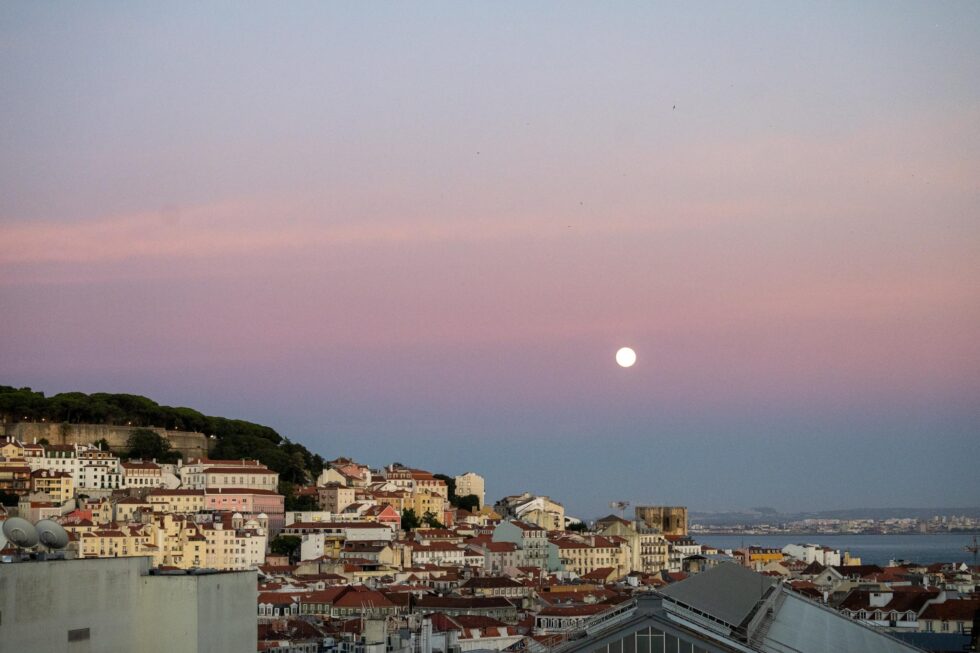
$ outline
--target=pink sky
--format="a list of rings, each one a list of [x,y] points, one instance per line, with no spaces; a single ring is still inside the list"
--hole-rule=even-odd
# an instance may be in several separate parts
[[[381,460],[438,455],[445,465],[479,466],[446,451],[462,431],[505,442],[606,438],[628,447],[653,435],[725,441],[731,432],[806,447],[816,439],[868,438],[882,456],[892,437],[939,444],[959,459],[977,458],[980,352],[980,92],[975,70],[980,13],[970,5],[785,8],[779,5],[609,12],[577,5],[555,14],[512,6],[488,16],[479,6],[438,13],[304,6],[232,17],[132,8],[82,14],[26,5],[0,8],[0,144],[0,322],[3,383],[54,392],[70,390],[138,392],[168,403],[265,422],[329,457],[381,451]],[[955,496],[896,488],[894,497],[858,486],[871,502],[963,503],[980,492],[975,479]],[[535,482],[588,511],[604,501],[566,487],[535,465]],[[529,462],[484,472],[501,491],[520,491]],[[792,456],[764,445],[751,460],[766,470],[783,469]],[[627,343],[640,353],[636,369],[618,370],[611,354]],[[744,486],[744,502],[760,502],[773,488],[757,481]],[[715,506],[714,495],[670,489],[679,500]],[[853,503],[853,492],[820,494],[823,502]],[[884,461],[900,472],[913,468],[898,455]],[[664,494],[635,482],[621,492]],[[811,486],[790,497],[805,504],[817,490]],[[418,446],[405,448],[402,427]],[[698,458],[681,447],[670,455]]]

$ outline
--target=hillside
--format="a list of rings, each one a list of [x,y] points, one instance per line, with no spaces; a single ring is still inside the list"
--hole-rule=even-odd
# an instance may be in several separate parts
[[[0,387],[0,418],[9,423],[24,421],[81,424],[123,425],[199,432],[217,439],[210,457],[221,459],[255,458],[280,474],[281,492],[287,496],[287,504],[292,503],[293,485],[312,483],[323,469],[324,459],[302,445],[290,441],[270,427],[242,420],[206,415],[192,408],[164,406],[144,396],[125,394],[95,393],[89,395],[79,392],[60,393],[50,397],[29,388]]]

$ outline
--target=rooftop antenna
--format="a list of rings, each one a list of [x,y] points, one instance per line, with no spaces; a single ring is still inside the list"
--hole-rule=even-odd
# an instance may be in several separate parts
[[[39,540],[39,535],[37,529],[28,521],[19,517],[12,517],[4,521],[0,532],[2,532],[2,536],[0,536],[0,549],[6,546],[8,542],[18,548],[23,549],[29,549],[35,546]]]
[[[60,550],[67,546],[69,539],[68,532],[58,523],[48,519],[42,519],[34,525],[39,537],[40,543],[50,550]]]
[[[609,503],[609,506],[617,512],[619,517],[622,519],[624,515],[624,511],[630,506],[630,501],[614,501]]]

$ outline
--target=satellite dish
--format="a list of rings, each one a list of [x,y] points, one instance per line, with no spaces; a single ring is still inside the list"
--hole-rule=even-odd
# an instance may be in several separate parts
[[[36,545],[39,540],[38,530],[28,521],[22,518],[14,517],[4,521],[2,527],[2,531],[11,544],[21,548],[30,548]]]
[[[51,520],[44,519],[37,522],[35,526],[41,543],[49,549],[61,549],[67,546],[69,538],[68,534],[64,528],[59,524]]]

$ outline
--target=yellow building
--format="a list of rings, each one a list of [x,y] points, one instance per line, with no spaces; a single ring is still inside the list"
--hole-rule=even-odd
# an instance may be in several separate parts
[[[63,504],[74,497],[74,483],[71,474],[67,472],[61,472],[44,469],[39,469],[31,473],[32,492],[45,494],[51,497],[53,501]]]
[[[462,497],[473,495],[477,497],[479,501],[478,507],[481,508],[485,506],[485,481],[483,477],[473,472],[467,472],[454,478],[456,485],[455,492],[457,496]]]
[[[613,568],[615,577],[627,576],[631,569],[631,549],[624,538],[599,536],[566,536],[551,538],[551,542],[558,547],[560,559],[565,570],[583,576],[597,569]]]
[[[318,503],[321,510],[335,514],[341,512],[348,506],[355,503],[355,497],[356,493],[355,488],[346,486],[335,482],[330,482],[325,485],[317,488]]]
[[[163,563],[162,551],[152,543],[153,536],[151,528],[132,526],[120,528],[95,530],[81,534],[78,541],[78,552],[79,558],[96,558],[150,556],[154,567]]]
[[[22,458],[24,455],[24,446],[14,438],[9,436],[5,436],[0,439],[0,456],[8,459],[13,458]]]
[[[784,553],[778,548],[751,546],[746,549],[739,550],[737,557],[742,557],[744,565],[752,569],[759,571],[771,563],[776,562],[781,562],[784,558]]]
[[[153,508],[149,502],[133,497],[127,497],[116,502],[115,509],[114,521],[121,523],[133,521],[137,520],[138,514],[142,511],[149,511]]]
[[[158,489],[147,493],[147,499],[155,513],[192,514],[205,510],[205,495],[204,490],[183,489]]]
[[[602,530],[601,535],[622,537],[628,542],[631,554],[630,566],[632,571],[637,571],[645,573],[655,573],[668,568],[668,547],[667,540],[658,530],[648,527],[642,522],[631,522],[621,519],[614,519]]]
[[[0,459],[0,490],[20,496],[25,496],[31,492],[31,469],[23,459],[16,458],[14,459]]]
[[[417,490],[410,495],[407,507],[412,509],[419,518],[423,517],[428,511],[435,515],[437,519],[442,519],[445,507],[448,502],[443,496],[426,490]]]

